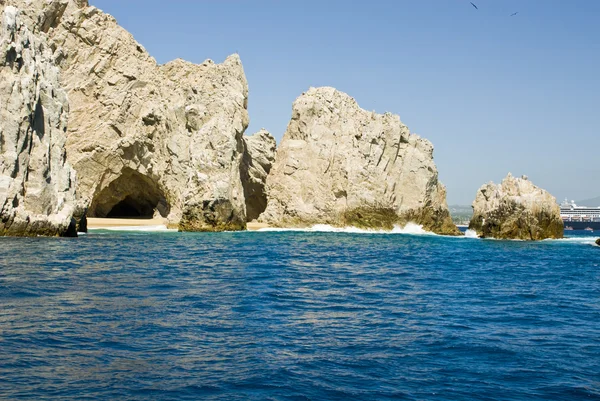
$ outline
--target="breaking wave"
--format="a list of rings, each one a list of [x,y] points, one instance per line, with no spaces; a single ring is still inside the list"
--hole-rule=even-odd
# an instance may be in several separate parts
[[[475,230],[467,229],[464,234],[465,238],[472,238],[477,239],[479,238]]]
[[[398,234],[421,235],[439,236],[437,234],[424,230],[422,225],[412,223],[408,223],[404,227],[396,226],[391,230],[363,229],[351,226],[345,227],[336,227],[324,224],[318,224],[311,227],[303,228],[270,228],[272,227],[258,229],[254,232],[312,232],[335,233],[369,234]]]
[[[574,236],[572,237],[568,237],[560,239],[549,239],[543,240],[543,242],[556,243],[565,243],[584,244],[589,245],[598,246],[595,242],[598,238],[599,237],[578,236]]]

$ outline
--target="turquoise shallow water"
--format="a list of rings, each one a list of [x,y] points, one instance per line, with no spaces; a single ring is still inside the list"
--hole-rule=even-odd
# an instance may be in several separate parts
[[[530,243],[430,236],[292,232],[191,234],[106,232],[100,231],[75,239],[0,239],[0,399],[99,399],[347,400],[354,399],[520,400],[600,399],[600,249],[585,232],[565,240]]]

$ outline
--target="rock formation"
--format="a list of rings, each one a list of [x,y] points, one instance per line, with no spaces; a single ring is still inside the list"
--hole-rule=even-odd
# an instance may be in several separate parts
[[[198,66],[179,59],[159,66],[140,44],[110,16],[91,6],[84,0],[7,0],[11,3],[38,15],[30,20],[31,28],[47,33],[61,72],[61,83],[68,93],[71,113],[67,133],[67,157],[77,172],[79,207],[93,217],[122,216],[150,217],[158,214],[168,219],[170,226],[185,230],[203,231],[244,229],[246,222],[244,191],[240,177],[244,145],[242,136],[248,124],[247,102],[248,88],[241,62],[237,55],[230,56],[221,65],[208,60]]]
[[[535,186],[527,177],[515,178],[509,173],[499,186],[491,182],[482,186],[478,191],[473,206],[473,215],[468,229],[475,230],[480,237],[490,237],[501,239],[539,240],[549,238],[563,238],[563,222],[560,216],[560,209],[554,197],[544,190]]]
[[[29,28],[27,22],[33,18],[31,14],[21,12],[13,6],[5,6],[2,11],[2,19],[0,23],[0,169],[0,235],[30,236],[43,235],[76,236],[73,214],[75,207],[75,174],[65,159],[65,133],[67,125],[68,105],[66,93],[60,87],[58,70],[53,63],[53,53],[43,32]]]
[[[307,226],[315,224],[350,225],[368,228],[391,228],[396,224],[411,222],[423,225],[425,229],[444,234],[458,234],[458,230],[452,222],[447,208],[445,187],[438,181],[438,174],[433,159],[433,147],[431,143],[410,132],[397,116],[389,113],[382,115],[362,110],[353,98],[331,87],[311,88],[294,102],[291,121],[277,151],[276,160],[267,181],[268,207],[258,220],[277,226]]]
[[[246,205],[246,213],[247,221],[256,220],[265,209],[267,204],[267,197],[265,187],[267,177],[270,171],[275,158],[276,141],[268,131],[261,129],[260,131],[251,136],[243,137],[245,146],[241,169],[241,177],[244,189],[244,194]]]
[[[598,238],[595,242],[596,245],[599,246],[600,246],[600,238]]]

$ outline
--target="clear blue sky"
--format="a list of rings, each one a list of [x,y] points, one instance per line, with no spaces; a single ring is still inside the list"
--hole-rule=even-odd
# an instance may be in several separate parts
[[[600,0],[473,0],[480,10],[475,10],[468,1],[456,0],[324,1],[277,1],[91,0],[91,4],[111,14],[161,63],[180,57],[197,64],[208,58],[221,62],[231,53],[240,53],[249,84],[250,134],[264,126],[280,141],[288,123],[293,100],[311,86],[333,86],[353,96],[363,109],[397,113],[410,130],[434,142],[435,160],[442,180],[447,187],[449,204],[471,204],[479,185],[492,180],[498,183],[509,171],[516,175],[527,174],[534,183],[548,190],[560,200],[589,198],[600,195]]]

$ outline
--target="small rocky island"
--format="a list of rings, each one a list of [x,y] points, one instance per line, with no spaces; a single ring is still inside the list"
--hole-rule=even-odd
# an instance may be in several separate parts
[[[520,178],[514,177],[509,173],[499,186],[493,183],[484,184],[478,191],[473,205],[473,216],[469,225],[469,229],[476,231],[478,236],[485,238],[531,240],[538,240],[563,237],[563,222],[560,216],[560,209],[554,197],[546,191],[536,186],[524,176]]]

